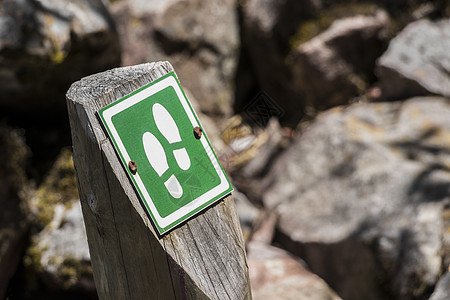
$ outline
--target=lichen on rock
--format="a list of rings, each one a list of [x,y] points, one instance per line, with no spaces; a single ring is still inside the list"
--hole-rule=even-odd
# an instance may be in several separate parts
[[[54,214],[55,205],[59,203],[70,205],[79,198],[78,193],[71,150],[65,147],[61,152],[44,181],[38,188],[32,200],[32,208],[35,216],[34,223],[40,230],[52,221]]]
[[[77,290],[85,292],[95,292],[95,289],[85,228],[77,189],[71,149],[64,148],[35,194],[32,201],[32,210],[34,215],[33,224],[33,237],[24,262],[31,277],[38,278],[51,290]]]

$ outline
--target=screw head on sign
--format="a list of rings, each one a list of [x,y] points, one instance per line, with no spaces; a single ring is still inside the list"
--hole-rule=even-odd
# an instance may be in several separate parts
[[[202,130],[201,128],[197,126],[197,127],[194,128],[193,132],[196,139],[200,139],[202,134]]]
[[[133,175],[135,175],[137,171],[137,166],[136,162],[132,160],[133,161],[129,161],[128,165],[129,169]]]

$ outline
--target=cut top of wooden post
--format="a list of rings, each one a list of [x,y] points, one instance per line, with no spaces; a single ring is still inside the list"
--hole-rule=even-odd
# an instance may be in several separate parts
[[[73,84],[66,95],[71,127],[76,171],[97,290],[101,299],[169,299],[251,299],[244,244],[232,196],[227,197],[161,238],[154,229],[133,185],[128,170],[120,160],[96,115],[98,111],[142,87],[158,80],[174,70],[168,61],[115,69],[87,77]],[[170,175],[181,178],[181,173],[166,175],[161,171],[167,190],[177,196],[177,184]],[[188,167],[183,148],[170,148],[181,170]],[[160,135],[146,136],[148,149],[160,149],[154,139],[162,140],[164,133]],[[159,160],[155,160],[153,170],[164,169]],[[159,115],[164,115],[164,110],[154,105]]]

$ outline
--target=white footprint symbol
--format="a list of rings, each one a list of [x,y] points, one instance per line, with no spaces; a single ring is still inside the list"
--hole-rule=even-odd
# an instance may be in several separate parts
[[[165,151],[158,139],[151,132],[146,132],[143,136],[143,143],[145,152],[149,162],[159,176],[162,176],[169,168]],[[169,112],[160,103],[154,104],[152,109],[153,115],[156,125],[159,130],[169,143],[181,142],[181,138],[176,124]],[[177,199],[183,195],[183,190],[178,180],[173,173],[164,183],[167,189],[172,196]],[[189,169],[191,164],[189,156],[185,148],[173,150],[173,154],[178,165],[183,171]]]

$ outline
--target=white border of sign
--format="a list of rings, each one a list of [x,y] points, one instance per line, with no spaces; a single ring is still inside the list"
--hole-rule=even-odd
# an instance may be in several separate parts
[[[138,173],[133,176],[145,201],[153,214],[159,227],[164,228],[176,221],[182,218],[199,207],[225,191],[229,188],[229,184],[224,173],[217,160],[211,148],[205,138],[200,140],[220,179],[220,184],[167,216],[163,217],[159,214],[143,182]],[[196,118],[177,82],[173,76],[168,76],[162,80],[148,87],[106,110],[102,114],[105,121],[125,161],[131,160],[116,130],[112,121],[113,116],[158,92],[168,87],[173,87],[193,127],[192,128],[199,126]],[[165,231],[172,229],[168,228]]]

